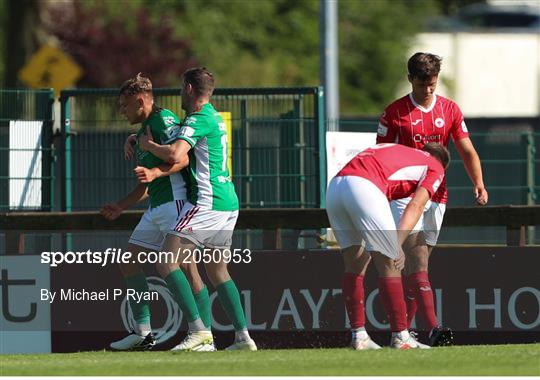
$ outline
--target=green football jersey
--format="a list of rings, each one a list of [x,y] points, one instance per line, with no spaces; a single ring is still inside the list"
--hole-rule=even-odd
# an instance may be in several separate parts
[[[185,178],[183,176],[187,174],[184,170],[153,180],[148,186],[148,191],[151,208],[153,208],[168,202],[187,199]],[[156,107],[149,116],[142,124],[137,134],[138,137],[146,133],[147,126],[149,126],[153,137],[153,141],[161,145],[169,144],[177,140],[176,134],[179,124],[179,119],[174,113],[168,110]],[[165,162],[148,151],[141,150],[137,142],[136,147],[137,158],[140,166],[148,168],[154,168]]]
[[[189,174],[188,199],[192,204],[218,211],[233,211],[239,209],[239,202],[227,167],[228,141],[226,125],[220,115],[211,104],[207,103],[197,112],[187,115],[182,124],[178,134],[178,138],[184,140],[190,144],[192,148],[189,152]]]

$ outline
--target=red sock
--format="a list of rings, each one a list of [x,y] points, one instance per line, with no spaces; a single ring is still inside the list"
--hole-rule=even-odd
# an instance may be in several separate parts
[[[435,313],[434,297],[433,293],[427,272],[422,271],[413,274],[409,276],[409,282],[415,290],[419,313],[422,319],[426,323],[426,327],[430,330],[439,325],[438,324],[437,317]]]
[[[349,273],[345,272],[342,279],[342,287],[343,297],[352,329],[364,327],[365,323],[364,287],[363,281],[364,277],[361,275],[354,273]]]
[[[407,325],[409,329],[413,320],[417,310],[416,292],[413,284],[411,281],[410,276],[403,276],[402,279],[404,290],[405,300],[407,312]]]
[[[407,329],[406,305],[405,305],[402,281],[401,277],[379,277],[378,284],[380,294],[391,328],[391,332],[399,332]]]

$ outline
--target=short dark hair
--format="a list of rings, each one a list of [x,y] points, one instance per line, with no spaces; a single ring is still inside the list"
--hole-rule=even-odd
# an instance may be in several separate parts
[[[152,83],[148,77],[144,77],[142,73],[138,73],[135,77],[127,80],[121,86],[119,91],[119,95],[129,95],[129,96],[137,94],[142,93],[152,94]]]
[[[425,144],[422,150],[427,152],[439,161],[445,169],[448,167],[450,160],[450,154],[447,148],[442,145],[434,142],[430,142]]]
[[[205,67],[197,67],[186,70],[183,75],[183,79],[185,84],[191,84],[197,97],[206,96],[211,96],[214,90],[215,86],[214,77],[212,73]]]
[[[418,52],[409,58],[407,65],[408,73],[411,78],[418,78],[422,80],[427,80],[430,78],[439,74],[441,68],[442,58],[434,54]]]

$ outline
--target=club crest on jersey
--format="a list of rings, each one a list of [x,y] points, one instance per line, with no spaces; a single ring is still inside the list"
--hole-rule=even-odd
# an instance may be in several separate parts
[[[441,118],[436,118],[435,121],[435,126],[438,128],[443,128],[445,124],[444,120]]]

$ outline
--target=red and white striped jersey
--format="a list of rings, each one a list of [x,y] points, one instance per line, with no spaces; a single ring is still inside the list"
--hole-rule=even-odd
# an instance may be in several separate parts
[[[395,101],[387,107],[380,118],[377,133],[377,143],[396,143],[420,149],[428,142],[434,142],[439,143],[447,147],[451,136],[454,141],[469,137],[468,131],[461,110],[455,102],[441,96],[434,95],[432,104],[429,108],[425,108],[416,103],[411,93]],[[446,203],[448,198],[445,180],[433,198],[434,202]]]
[[[366,178],[376,185],[386,196],[390,200],[401,199],[412,195],[418,187],[423,187],[429,192],[430,198],[434,195],[444,178],[444,169],[439,161],[426,152],[416,149],[397,144],[379,144],[374,147],[365,150],[354,157],[336,176],[356,176]]]

